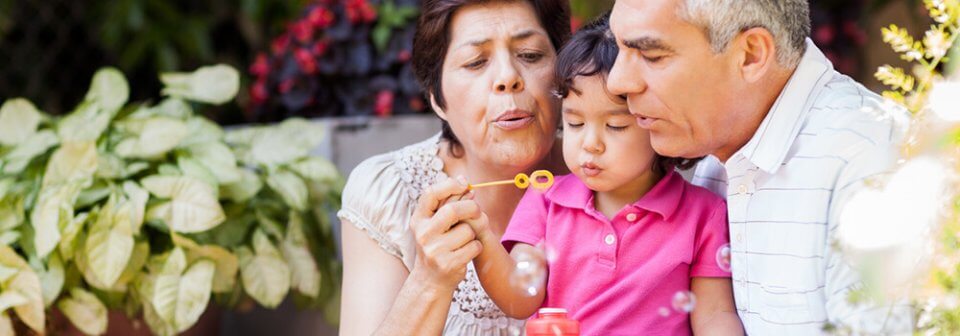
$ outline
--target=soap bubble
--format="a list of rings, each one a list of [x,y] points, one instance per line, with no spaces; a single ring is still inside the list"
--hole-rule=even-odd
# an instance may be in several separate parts
[[[689,313],[693,310],[696,303],[695,297],[693,293],[689,291],[679,291],[674,294],[672,301],[672,308],[678,312],[685,313]]]
[[[544,289],[547,276],[546,268],[543,256],[539,254],[539,250],[532,250],[536,252],[530,252],[524,250],[518,252],[516,258],[516,265],[510,276],[510,282],[513,287],[522,289],[524,293],[530,296],[535,296]]]
[[[725,244],[719,248],[716,253],[716,261],[718,266],[723,270],[727,272],[730,272],[732,268],[731,265],[731,248],[729,244]]]

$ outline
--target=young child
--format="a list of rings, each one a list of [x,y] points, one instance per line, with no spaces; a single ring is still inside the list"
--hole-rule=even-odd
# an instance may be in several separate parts
[[[734,306],[728,261],[722,260],[729,255],[725,201],[706,190],[689,184],[673,169],[677,166],[689,166],[691,161],[660,157],[652,150],[648,132],[640,128],[621,97],[613,96],[606,91],[605,79],[617,56],[617,46],[604,17],[581,29],[559,53],[557,67],[558,94],[563,100],[563,152],[565,163],[573,174],[558,177],[552,187],[545,191],[529,190],[518,205],[500,244],[484,243],[484,251],[474,261],[485,291],[506,314],[514,318],[528,318],[540,307],[566,308],[570,318],[580,321],[582,335],[681,335],[705,333],[739,335],[743,331]],[[519,259],[528,259],[532,255],[546,260],[547,275],[546,288],[538,290],[511,282]]]

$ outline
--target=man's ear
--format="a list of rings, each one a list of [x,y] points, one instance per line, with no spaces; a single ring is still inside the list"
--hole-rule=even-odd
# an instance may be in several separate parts
[[[733,47],[738,48],[734,50],[740,54],[738,58],[740,72],[744,80],[751,83],[756,83],[780,66],[778,62],[776,45],[774,37],[766,28],[757,27],[746,30],[739,35]]]
[[[441,108],[439,106],[433,93],[430,93],[429,96],[430,103],[434,113],[438,115],[438,117],[445,121],[448,121],[445,111]]]

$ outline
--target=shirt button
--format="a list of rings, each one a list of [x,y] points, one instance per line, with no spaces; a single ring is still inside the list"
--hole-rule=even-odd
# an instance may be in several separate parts
[[[740,195],[744,195],[747,193],[748,189],[746,185],[742,184],[738,186],[738,191]]]
[[[605,236],[604,241],[607,245],[612,245],[615,243],[616,239],[613,234],[609,234]]]
[[[626,215],[627,222],[628,221],[633,222],[637,220],[637,214],[633,213],[630,213]]]

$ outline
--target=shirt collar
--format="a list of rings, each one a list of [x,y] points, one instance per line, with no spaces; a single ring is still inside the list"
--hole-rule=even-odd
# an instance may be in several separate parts
[[[807,48],[800,63],[782,91],[780,95],[749,142],[737,153],[742,155],[760,169],[770,174],[774,174],[781,166],[800,131],[805,114],[811,107],[814,100],[820,91],[830,79],[833,68],[831,63],[809,38],[806,41]]]
[[[667,174],[639,200],[629,205],[636,208],[660,214],[665,219],[670,219],[678,207],[684,192],[684,180],[677,171],[672,170]],[[595,194],[581,181],[575,175],[571,174],[556,179],[555,184],[543,195],[554,203],[565,207],[587,211],[595,211],[593,203]]]

